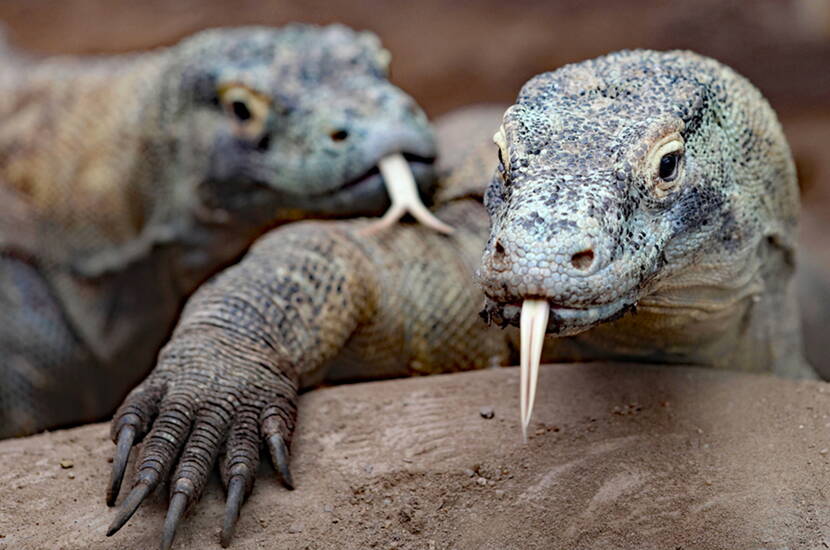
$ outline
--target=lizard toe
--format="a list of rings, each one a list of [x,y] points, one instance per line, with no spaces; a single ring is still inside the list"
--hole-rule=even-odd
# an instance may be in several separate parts
[[[272,462],[280,477],[284,486],[290,490],[294,490],[294,485],[289,466],[289,454],[287,445],[283,437],[279,434],[273,434],[267,438],[266,442]]]
[[[226,443],[220,473],[227,490],[226,504],[220,540],[223,547],[227,547],[232,539],[239,516],[241,506],[250,494],[260,459],[260,441],[259,437],[258,410],[256,406],[241,406],[234,421]]]
[[[170,548],[184,512],[199,500],[228,432],[232,419],[233,411],[222,406],[219,400],[207,400],[200,409],[171,480],[170,502],[163,530],[161,548],[166,550]]]
[[[117,510],[116,516],[107,531],[106,536],[109,537],[113,535],[125,525],[135,512],[143,501],[156,485],[159,481],[155,480],[150,482],[140,482],[136,484]]]
[[[185,510],[188,506],[190,498],[186,492],[175,492],[171,498],[164,524],[162,532],[162,541],[160,546],[161,550],[169,550],[172,546],[178,526]]]
[[[112,440],[117,444],[109,485],[107,489],[106,502],[109,507],[114,506],[119,493],[130,454],[134,444],[141,440],[147,432],[151,423],[158,412],[159,403],[164,394],[166,385],[164,378],[160,376],[152,376],[130,393],[114,416],[111,427]]]
[[[227,548],[234,534],[242,505],[247,496],[246,486],[247,482],[246,477],[253,478],[253,474],[234,475],[230,480],[227,487],[227,495],[222,528],[220,536],[220,543],[223,548]]]
[[[289,466],[289,446],[295,425],[297,410],[297,399],[296,388],[290,395],[282,395],[275,401],[264,409],[261,418],[261,428],[262,436],[270,455],[274,466],[284,486],[289,489],[295,489]]]
[[[149,493],[158,486],[161,481],[166,479],[183,445],[191,426],[194,407],[188,387],[181,387],[164,395],[158,410],[158,416],[153,423],[152,428],[145,438],[139,455],[136,476],[131,492],[121,504],[106,536],[114,535],[132,516]]]
[[[120,490],[127,464],[135,440],[136,432],[135,427],[131,425],[125,425],[119,431],[117,439],[117,446],[115,455],[113,459],[113,465],[110,479],[110,483],[107,490],[106,500],[107,506],[113,507],[115,503]]]

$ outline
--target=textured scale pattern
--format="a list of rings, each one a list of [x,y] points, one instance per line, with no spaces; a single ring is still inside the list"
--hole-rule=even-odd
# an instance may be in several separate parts
[[[366,234],[371,221],[301,222],[274,231],[259,239],[242,260],[199,288],[192,296],[169,343],[161,351],[155,371],[128,396],[113,420],[113,440],[119,444],[107,501],[115,504],[131,445],[143,438],[131,491],[121,503],[109,534],[119,530],[150,491],[170,478],[171,502],[163,535],[164,545],[171,542],[182,511],[197,502],[212,465],[218,461],[228,498],[221,542],[229,543],[240,507],[254,481],[262,441],[287,487],[292,485],[287,453],[295,423],[297,391],[327,381],[419,375],[507,365],[511,355],[510,334],[483,324],[478,316],[484,296],[471,282],[488,231],[488,219],[480,199],[484,183],[493,168],[492,145],[481,145],[491,153],[488,163],[475,146],[444,161],[442,170],[453,170],[453,176],[445,181],[442,192],[455,197],[436,208],[435,215],[455,228],[453,235],[443,235],[423,226],[403,224],[386,231]],[[501,111],[477,110],[438,123],[438,142],[466,127],[473,142],[484,144]],[[238,477],[239,490],[230,482]]]
[[[390,203],[376,164],[389,153],[402,153],[409,161],[422,192],[428,196],[433,182],[434,137],[424,114],[411,98],[387,80],[388,55],[375,36],[335,25],[327,27],[293,25],[278,29],[254,27],[203,31],[170,48],[117,57],[39,59],[5,51],[0,70],[0,309],[0,437],[30,433],[41,429],[98,418],[112,410],[127,391],[149,370],[186,297],[209,276],[236,259],[258,235],[274,226],[304,218],[346,218],[383,213]]]
[[[691,363],[735,368],[769,370],[792,376],[811,376],[801,357],[797,313],[791,293],[799,193],[792,158],[776,116],[758,90],[726,66],[690,52],[623,51],[536,76],[523,87],[514,106],[508,109],[498,134],[501,163],[485,197],[493,228],[477,276],[488,298],[487,315],[498,324],[517,324],[522,300],[544,298],[552,305],[547,332],[580,337],[555,345],[574,358],[609,358]],[[661,151],[673,144],[678,166],[675,179],[660,177]]]
[[[221,456],[249,456],[235,487],[227,462],[219,462],[228,491],[221,540],[227,546],[253,474],[256,446],[264,444],[283,480],[291,487],[287,451],[296,410],[295,388],[306,388],[320,381],[441,372],[516,362],[517,332],[510,326],[504,332],[477,319],[478,312],[495,324],[514,324],[524,298],[546,298],[552,306],[545,360],[620,360],[694,364],[811,376],[799,352],[796,306],[791,300],[792,253],[798,201],[792,160],[773,111],[753,86],[719,63],[690,53],[638,51],[613,54],[536,77],[525,86],[496,134],[502,166],[494,149],[449,145],[455,157],[446,158],[436,215],[457,229],[451,237],[404,224],[380,235],[365,235],[365,221],[302,223],[279,229],[261,239],[241,262],[195,293],[153,373],[127,399],[113,421],[113,439],[118,442],[109,497],[114,503],[134,441],[146,440],[138,452],[140,469],[127,496],[121,502],[109,534],[124,526],[151,488],[169,479],[171,495],[161,548],[170,548],[184,508],[194,506],[210,466]],[[460,135],[478,144],[480,133],[496,131],[498,116],[479,111],[449,118],[438,130],[439,145]],[[683,145],[680,173],[670,182],[659,177],[660,147]],[[280,420],[278,427],[267,421],[271,410]],[[259,413],[259,434],[251,426]],[[473,284],[475,265],[481,286]]]

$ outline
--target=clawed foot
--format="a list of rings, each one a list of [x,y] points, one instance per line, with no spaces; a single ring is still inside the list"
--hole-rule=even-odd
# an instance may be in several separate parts
[[[294,489],[289,467],[289,445],[296,415],[297,385],[286,377],[278,375],[264,376],[258,371],[255,383],[240,373],[212,372],[204,370],[175,373],[157,371],[129,395],[113,420],[113,439],[117,445],[106,502],[113,507],[119,494],[129,456],[135,444],[143,439],[132,488],[119,507],[106,536],[111,536],[124,526],[146,497],[164,480],[170,480],[170,502],[162,533],[161,550],[170,549],[183,515],[199,500],[211,469],[219,458],[220,473],[227,495],[220,541],[224,548],[230,544],[242,505],[252,490],[262,443],[266,446],[282,483],[289,489]]]

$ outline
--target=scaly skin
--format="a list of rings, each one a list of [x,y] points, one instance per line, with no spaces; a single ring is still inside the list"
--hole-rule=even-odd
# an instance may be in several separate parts
[[[789,294],[798,200],[791,157],[772,109],[753,87],[724,66],[693,54],[637,51],[614,54],[536,77],[524,87],[497,135],[503,165],[494,171],[495,150],[489,164],[474,152],[467,162],[454,161],[439,193],[438,217],[458,229],[452,236],[440,236],[421,228],[401,226],[379,237],[362,235],[363,221],[304,223],[274,232],[258,243],[244,260],[195,293],[153,373],[126,400],[112,422],[112,439],[118,443],[108,501],[115,502],[131,446],[144,437],[132,490],[120,506],[109,533],[118,531],[153,487],[170,478],[171,503],[163,531],[162,549],[170,547],[184,509],[195,504],[217,457],[228,492],[221,544],[228,545],[242,503],[251,488],[262,442],[286,484],[291,487],[287,451],[295,421],[297,391],[319,381],[440,372],[514,362],[518,341],[515,329],[494,332],[474,319],[486,295],[485,317],[500,324],[517,324],[523,299],[548,299],[552,306],[545,360],[613,359],[772,371],[789,376],[812,376],[800,356],[796,307]],[[677,154],[677,174],[659,171],[663,155]],[[479,139],[450,123],[438,134]],[[476,197],[491,178],[483,206]],[[483,291],[472,282],[476,263]]]
[[[287,451],[295,424],[297,392],[320,382],[426,374],[503,365],[511,361],[507,333],[484,325],[478,315],[484,297],[471,281],[488,233],[488,218],[480,199],[485,183],[494,168],[494,147],[488,142],[501,111],[486,110],[456,117],[438,125],[440,149],[453,152],[440,168],[447,173],[440,194],[443,202],[434,213],[455,228],[453,235],[442,235],[428,228],[403,223],[384,232],[365,232],[370,221],[304,222],[278,229],[260,239],[241,261],[199,288],[190,300],[169,343],[162,349],[155,371],[127,397],[113,420],[112,435],[118,445],[107,502],[114,505],[132,444],[143,438],[131,491],[123,501],[108,534],[117,531],[158,483],[170,480],[171,502],[163,534],[162,548],[169,548],[183,511],[197,502],[211,468],[219,460],[221,476],[229,492],[221,543],[228,545],[242,502],[251,491],[263,441],[286,485],[292,487]],[[452,142],[461,127],[472,142],[484,143],[488,162],[478,148],[467,151]]]
[[[542,299],[551,306],[547,332],[566,337],[553,344],[562,359],[612,359],[691,364],[770,372],[792,377],[816,376],[802,358],[799,325],[792,281],[798,210],[798,189],[792,157],[774,112],[755,87],[726,66],[689,52],[619,52],[534,77],[522,88],[517,103],[507,111],[497,137],[502,161],[485,198],[493,226],[477,277],[487,296],[486,314],[496,323],[518,325],[521,303],[528,299]]]
[[[58,425],[94,419],[110,412],[127,391],[150,368],[186,297],[206,278],[235,259],[267,228],[302,218],[350,217],[381,214],[390,202],[376,167],[381,158],[395,152],[407,154],[422,191],[430,192],[435,142],[425,116],[412,100],[386,80],[388,56],[374,35],[336,26],[320,28],[295,24],[281,29],[246,28],[203,31],[168,49],[114,58],[36,60],[10,55],[0,70],[0,316],[0,437],[19,435]]]

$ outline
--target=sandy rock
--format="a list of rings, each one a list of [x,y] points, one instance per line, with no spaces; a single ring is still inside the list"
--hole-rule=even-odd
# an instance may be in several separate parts
[[[767,377],[693,369],[592,364],[550,366],[543,368],[530,440],[523,446],[518,419],[518,370],[506,369],[327,388],[303,395],[292,461],[296,491],[285,491],[265,465],[245,507],[231,548],[330,549],[372,548],[493,549],[555,548],[604,549],[812,549],[830,546],[830,457],[826,451],[830,433],[830,386],[822,383],[782,381]],[[0,443],[0,549],[129,549],[157,547],[166,500],[163,491],[143,505],[131,522],[110,540],[103,535],[114,514],[103,502],[113,448],[106,425],[99,424]],[[202,501],[179,532],[174,548],[218,549],[223,494],[218,479],[212,479]],[[500,411],[492,420],[480,417],[481,406]],[[74,479],[69,479],[60,462],[72,458]]]

